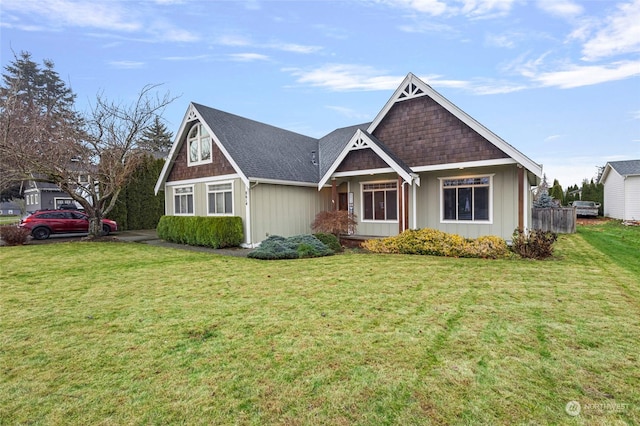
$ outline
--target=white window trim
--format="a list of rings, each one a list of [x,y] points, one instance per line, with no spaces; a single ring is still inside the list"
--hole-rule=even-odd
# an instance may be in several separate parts
[[[493,178],[496,174],[481,174],[479,175],[449,176],[445,177],[438,177],[439,183],[439,211],[440,223],[445,224],[457,224],[482,225],[493,224],[493,204],[494,196],[493,198],[494,189]],[[456,220],[444,219],[444,195],[443,193],[445,180],[454,179],[483,178],[488,176],[489,180],[488,188],[489,187],[489,220]]]
[[[173,196],[172,200],[173,204],[173,214],[176,216],[194,216],[195,214],[196,207],[195,202],[196,197],[195,196],[195,190],[194,185],[185,185],[181,186],[177,186],[173,187]],[[179,189],[183,189],[181,188],[190,188],[193,202],[193,212],[189,213],[179,213],[175,211],[175,199],[176,195],[179,195],[175,192]]]
[[[364,219],[364,193],[372,191],[365,191],[364,188],[365,185],[373,184],[394,183],[396,184],[396,192],[399,190],[397,186],[397,180],[382,180],[380,181],[372,181],[360,182],[360,222],[365,223],[383,224],[387,223],[392,224],[397,224],[399,219],[391,220],[386,220]],[[399,210],[399,205],[396,199],[396,216],[398,219],[400,215]]]
[[[189,136],[195,127],[200,127],[198,141],[200,141],[202,137],[201,134],[204,127],[203,123],[197,123],[191,127],[187,133],[186,142],[186,147],[187,163],[188,167],[206,164],[212,163],[213,159],[213,138],[211,134],[205,129],[209,135],[209,150],[210,154],[208,159],[204,160],[192,161],[191,159],[190,144],[189,145],[190,140]],[[201,158],[202,154],[200,150],[202,144],[198,143],[198,157]]]
[[[213,181],[206,184],[207,200],[207,216],[234,216],[235,209],[234,208],[235,203],[234,186],[234,181]],[[231,184],[231,190],[230,188],[231,196],[231,213],[211,213],[209,210],[209,195],[213,192],[208,188],[212,185],[223,185],[226,184]],[[220,192],[219,190],[214,192]],[[222,192],[228,192],[227,190]]]

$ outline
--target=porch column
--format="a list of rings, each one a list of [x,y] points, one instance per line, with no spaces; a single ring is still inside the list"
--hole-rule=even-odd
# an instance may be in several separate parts
[[[523,233],[524,229],[524,200],[525,196],[524,191],[524,169],[522,165],[518,165],[518,226],[518,230]]]
[[[398,176],[398,189],[396,192],[398,195],[398,234],[402,234],[402,231],[404,231],[404,190],[402,187],[402,177]]]
[[[338,200],[337,186],[335,178],[331,180],[332,184],[332,191],[331,195],[332,199],[332,203],[331,210],[335,212],[338,208],[337,202]]]

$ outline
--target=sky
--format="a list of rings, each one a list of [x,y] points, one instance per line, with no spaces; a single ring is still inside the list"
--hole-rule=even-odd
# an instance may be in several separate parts
[[[0,0],[0,57],[3,70],[22,51],[30,52],[34,61],[53,60],[57,72],[77,96],[77,108],[88,111],[99,92],[107,99],[129,104],[146,84],[159,84],[158,91],[178,97],[162,114],[170,131],[177,133],[190,101],[314,137],[320,137],[337,128],[372,121],[409,71],[534,161],[541,164],[550,184],[556,178],[564,188],[596,177],[598,169],[609,161],[640,159],[640,0],[535,0],[400,0],[286,1],[264,0],[233,1],[173,0]]]

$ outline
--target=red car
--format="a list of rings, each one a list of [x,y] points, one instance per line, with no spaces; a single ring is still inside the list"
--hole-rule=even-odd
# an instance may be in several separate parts
[[[89,218],[85,213],[75,210],[39,210],[20,221],[19,227],[25,228],[30,230],[33,237],[39,240],[49,238],[50,235],[56,233],[88,233],[89,223]],[[103,235],[107,235],[111,232],[117,231],[117,222],[107,219],[102,219],[102,225]]]

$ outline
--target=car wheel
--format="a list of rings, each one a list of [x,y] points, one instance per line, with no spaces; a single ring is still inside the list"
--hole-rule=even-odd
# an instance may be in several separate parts
[[[49,238],[50,234],[50,230],[47,228],[43,227],[40,227],[36,228],[32,231],[32,235],[35,239],[39,240],[43,240]]]
[[[103,232],[101,233],[105,236],[109,235],[111,231],[111,228],[107,225],[103,225],[102,230]]]

